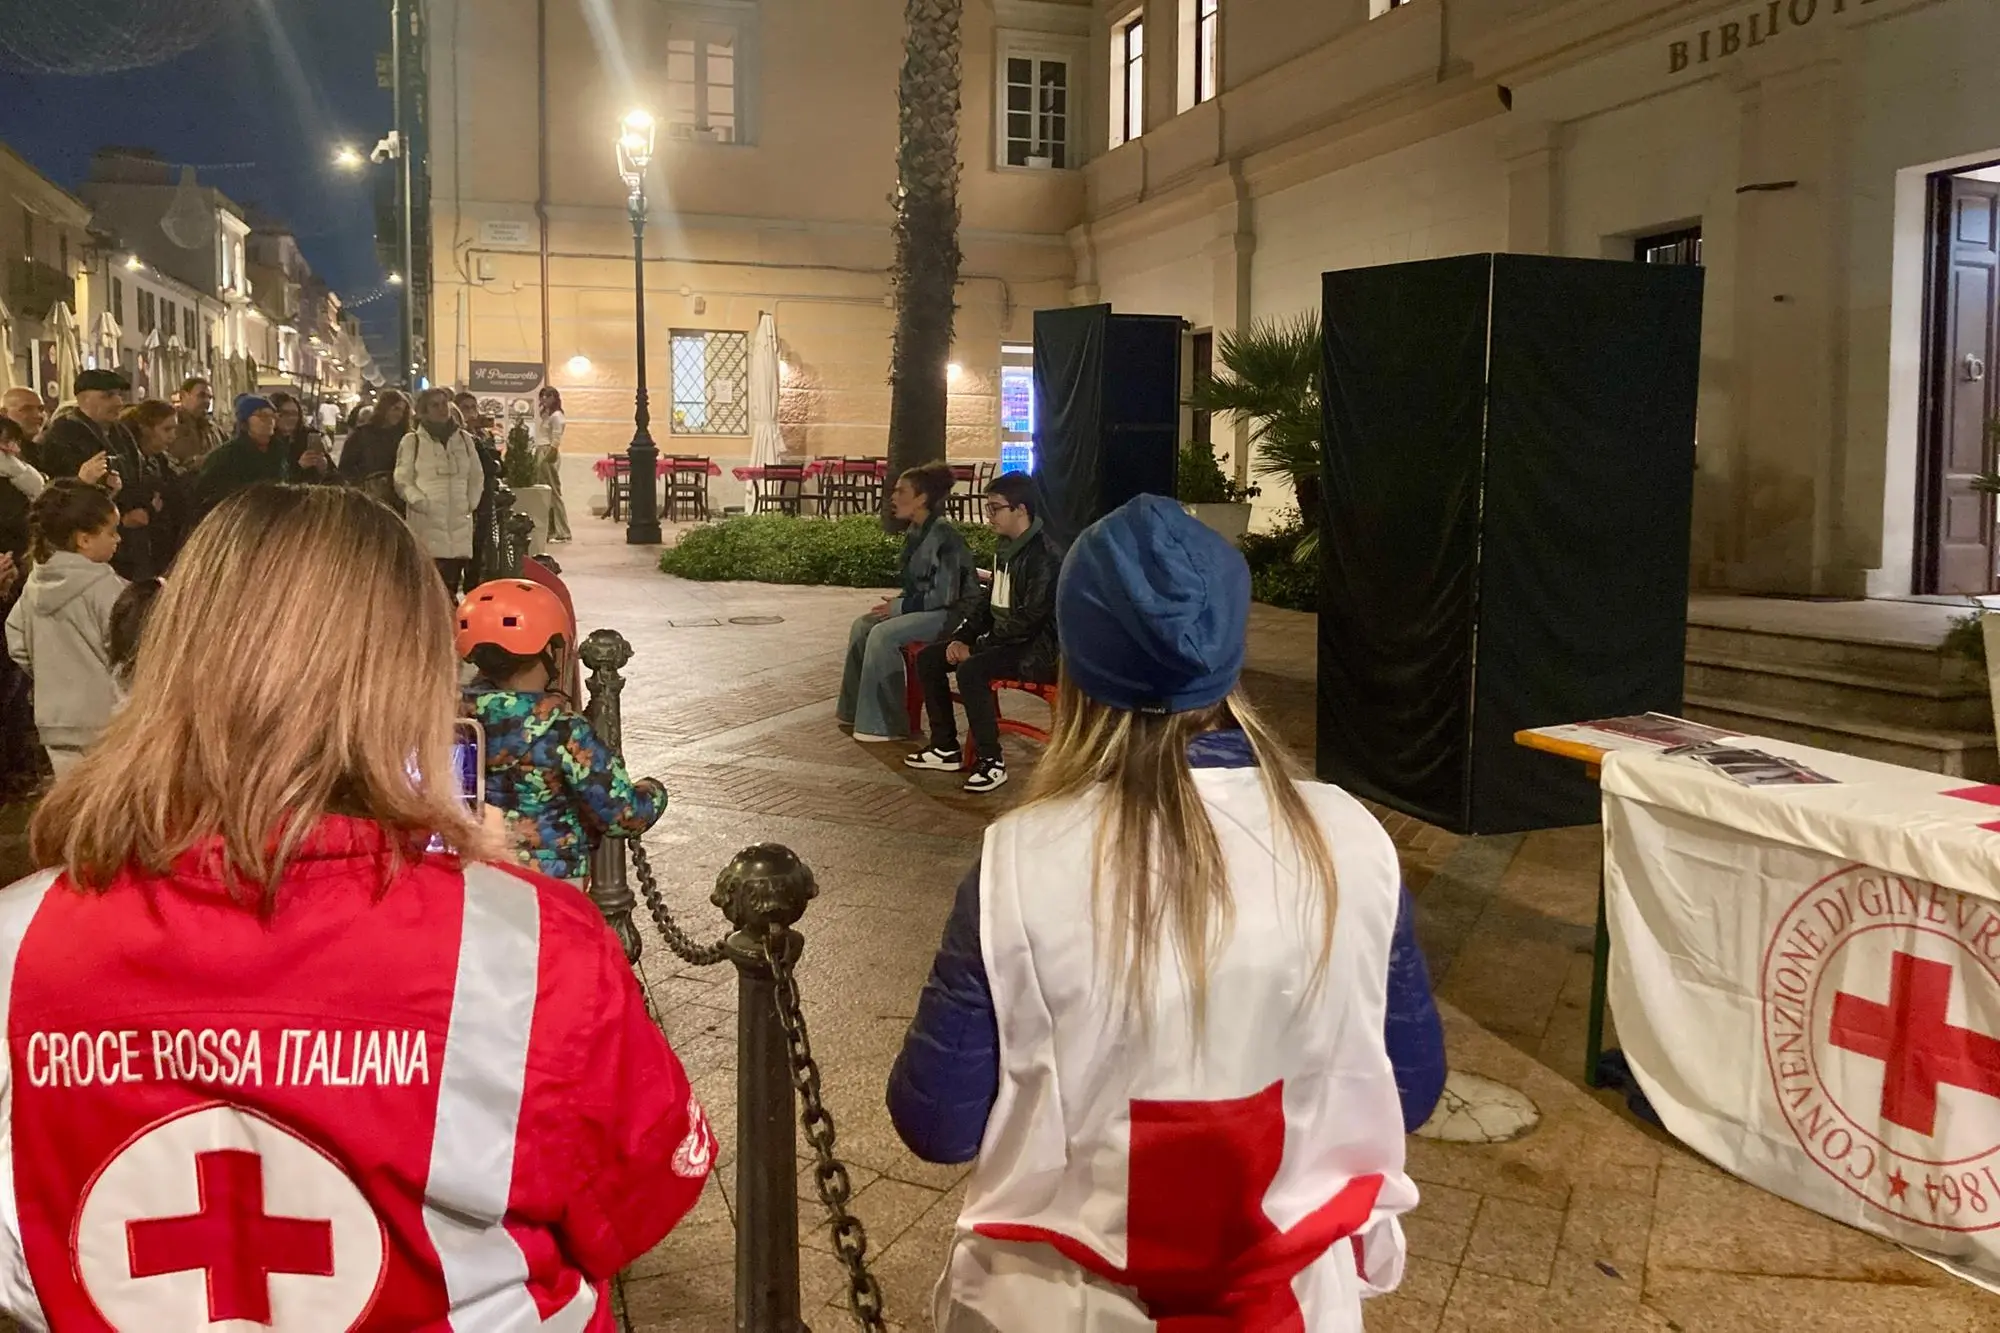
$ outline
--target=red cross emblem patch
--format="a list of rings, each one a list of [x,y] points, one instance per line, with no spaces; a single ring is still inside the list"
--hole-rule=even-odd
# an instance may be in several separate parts
[[[274,1122],[242,1108],[214,1104],[162,1121],[133,1138],[102,1167],[86,1191],[74,1233],[73,1258],[85,1292],[107,1324],[123,1333],[163,1329],[218,1330],[260,1325],[282,1333],[346,1333],[361,1326],[385,1272],[386,1234],[371,1205],[341,1167],[314,1145]]]
[[[1365,1225],[1383,1182],[1381,1175],[1360,1176],[1291,1228],[1281,1229],[1270,1221],[1262,1206],[1283,1159],[1285,1128],[1282,1082],[1247,1098],[1211,1101],[1132,1101],[1125,1260],[1121,1265],[1065,1234],[1025,1224],[981,1223],[976,1230],[992,1239],[1049,1245],[1073,1263],[1109,1281],[1134,1288],[1138,1300],[1163,1333],[1305,1333],[1304,1314],[1289,1284],[1339,1241],[1350,1239]]]
[[[2000,1227],[2000,903],[1866,867],[1849,867],[1817,882],[1790,905],[1768,943],[1762,970],[1762,1037],[1777,1107],[1802,1148],[1822,1172],[1875,1208],[1921,1227],[1944,1232],[1980,1232]]]

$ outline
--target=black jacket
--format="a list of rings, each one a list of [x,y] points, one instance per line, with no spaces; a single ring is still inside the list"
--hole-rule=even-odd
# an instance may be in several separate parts
[[[289,483],[301,480],[293,457],[280,441],[275,439],[265,448],[259,449],[245,435],[239,434],[209,454],[192,484],[192,517],[197,523],[234,491],[264,482]]]
[[[340,472],[351,481],[358,482],[370,476],[393,475],[396,465],[398,449],[408,430],[364,424],[349,433],[340,457]]]
[[[1025,680],[1054,681],[1059,654],[1055,614],[1055,596],[1063,555],[1044,527],[1035,529],[1014,552],[1011,559],[997,563],[991,583],[981,585],[953,608],[957,624],[950,637],[973,647],[975,651],[1014,650],[1021,653],[1019,672]]]
[[[177,551],[186,516],[182,488],[166,454],[145,456],[131,432],[119,423],[109,428],[110,460],[120,479],[120,488],[115,498],[122,516],[141,510],[149,515],[144,526],[122,526],[120,548],[111,561],[114,571],[129,581],[162,575]]]
[[[72,405],[59,411],[48,424],[41,435],[37,465],[51,480],[63,477],[76,477],[83,464],[99,453],[118,453],[113,436],[115,428],[100,427]]]

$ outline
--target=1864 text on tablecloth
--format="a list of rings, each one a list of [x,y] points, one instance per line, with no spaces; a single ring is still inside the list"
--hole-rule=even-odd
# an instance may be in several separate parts
[[[1762,1025],[1766,1059],[1780,1111],[1815,1165],[1867,1203],[1912,1224],[1941,1231],[1970,1232],[2000,1227],[2000,1036],[2000,903],[1866,867],[1849,866],[1814,883],[1790,905],[1769,941],[1762,970]]]

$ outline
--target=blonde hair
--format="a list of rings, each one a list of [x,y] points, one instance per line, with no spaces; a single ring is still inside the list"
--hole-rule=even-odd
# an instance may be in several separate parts
[[[233,885],[257,885],[266,908],[305,836],[327,815],[350,815],[390,831],[382,888],[437,834],[470,859],[495,851],[456,791],[450,754],[457,699],[451,606],[430,562],[392,510],[343,488],[259,485],[226,499],[193,533],[153,608],[134,666],[133,704],[116,714],[96,746],[54,786],[32,820],[30,845],[39,866],[62,866],[78,888],[102,890],[126,867],[159,874],[194,848],[213,845],[213,868]]]
[[[1221,844],[1188,762],[1188,746],[1198,735],[1233,725],[1241,729],[1255,758],[1280,840],[1290,842],[1319,901],[1319,942],[1312,986],[1323,983],[1332,945],[1337,902],[1336,874],[1330,847],[1297,785],[1304,773],[1239,691],[1211,708],[1164,715],[1135,713],[1096,703],[1063,673],[1051,739],[1036,772],[1031,800],[1039,803],[1103,792],[1094,845],[1091,894],[1096,922],[1128,1004],[1147,1012],[1163,940],[1170,942],[1189,981],[1191,1014],[1196,1033],[1205,1030],[1209,963],[1232,929],[1234,902]]]

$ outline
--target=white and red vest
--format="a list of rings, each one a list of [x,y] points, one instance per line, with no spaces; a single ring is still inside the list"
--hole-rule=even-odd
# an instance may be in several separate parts
[[[716,1144],[677,1059],[653,1024],[616,942],[588,900],[567,885],[518,872],[428,858],[381,891],[383,834],[372,824],[329,818],[290,865],[267,917],[185,859],[172,876],[123,876],[102,894],[79,893],[51,872],[0,891],[0,1015],[9,1054],[0,1092],[0,1305],[34,1328],[125,1333],[266,1328],[282,1333],[388,1329],[446,1333],[611,1333],[610,1277],[664,1236],[699,1196]]]
[[[982,949],[998,1022],[1002,1078],[932,1313],[941,1331],[1060,1329],[1294,1333],[1361,1330],[1361,1300],[1399,1283],[1405,1252],[1398,1216],[1418,1202],[1405,1171],[1401,1105],[1384,1040],[1387,971],[1400,894],[1399,862],[1387,834],[1356,801],[1330,786],[1302,785],[1336,860],[1339,893],[1332,954],[1317,990],[1312,985],[1322,917],[1287,843],[1278,848],[1257,769],[1197,769],[1194,774],[1229,864],[1235,916],[1209,967],[1206,1033],[1195,1035],[1186,973],[1171,947],[1159,952],[1149,1023],[1128,1008],[1094,923],[1089,891],[1097,799],[1031,806],[988,829],[982,864]]]

